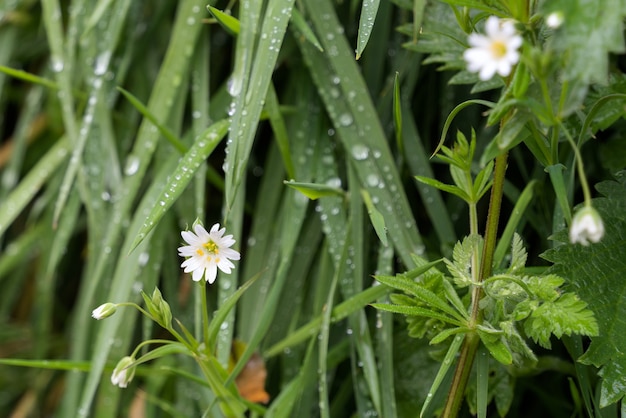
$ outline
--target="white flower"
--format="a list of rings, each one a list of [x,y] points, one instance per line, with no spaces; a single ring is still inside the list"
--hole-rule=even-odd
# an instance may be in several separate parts
[[[92,311],[92,317],[98,320],[100,320],[108,317],[114,314],[116,311],[117,306],[115,304],[111,303],[106,303],[101,305]]]
[[[553,29],[555,29],[561,26],[564,20],[564,17],[562,12],[554,12],[552,13],[551,13],[547,16],[545,21],[547,26]]]
[[[502,76],[508,76],[513,66],[519,61],[520,55],[518,50],[522,43],[522,37],[517,34],[513,21],[507,20],[501,20],[494,16],[490,16],[487,20],[485,26],[486,36],[475,33],[470,34],[468,40],[470,48],[465,51],[463,56],[467,63],[467,69],[471,72],[478,72],[481,80],[485,81],[491,79],[496,72]]]
[[[211,284],[215,281],[217,274],[217,268],[229,274],[235,266],[230,260],[240,260],[240,253],[233,249],[229,248],[236,242],[231,235],[223,236],[225,228],[220,229],[220,224],[214,224],[208,233],[201,224],[196,224],[194,227],[195,234],[189,231],[182,231],[180,236],[190,245],[179,247],[179,256],[188,257],[181,265],[185,273],[193,272],[192,279],[197,282],[204,276],[205,280]]]
[[[116,366],[112,374],[111,379],[112,384],[120,387],[121,388],[126,388],[128,383],[133,379],[135,372],[135,366],[129,367],[135,360],[133,357],[127,356],[121,359]]]
[[[576,213],[573,218],[569,233],[570,242],[573,244],[580,243],[586,247],[589,243],[589,242],[596,243],[600,241],[604,234],[604,227],[603,222],[598,212],[591,206],[585,206]]]

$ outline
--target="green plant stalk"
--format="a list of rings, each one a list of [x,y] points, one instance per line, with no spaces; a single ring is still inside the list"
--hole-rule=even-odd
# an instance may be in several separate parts
[[[483,254],[478,284],[491,275],[499,222],[503,193],[503,189],[508,157],[508,153],[506,152],[496,157],[494,172],[494,180],[492,188],[484,240]],[[456,418],[464,397],[465,391],[480,339],[476,333],[470,331],[465,338],[444,409],[441,416],[445,418]],[[482,320],[479,304],[482,294],[482,286],[473,286],[471,314],[469,325],[470,329],[475,328]]]
[[[203,337],[205,346],[212,354],[214,347],[210,347],[209,334],[209,324],[208,307],[206,291],[206,281],[203,276],[200,281],[201,281],[200,292],[201,290],[201,305],[202,313],[203,333]]]

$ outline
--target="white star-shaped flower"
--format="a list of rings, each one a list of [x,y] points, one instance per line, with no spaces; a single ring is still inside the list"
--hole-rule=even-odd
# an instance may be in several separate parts
[[[573,218],[569,233],[570,242],[573,244],[580,243],[586,247],[589,243],[589,242],[596,243],[602,239],[605,231],[602,219],[598,212],[591,206],[585,206],[576,213]]]
[[[203,276],[210,285],[215,281],[217,274],[217,267],[228,275],[235,266],[230,260],[240,260],[240,253],[230,247],[236,242],[231,234],[224,236],[225,228],[220,228],[220,224],[214,224],[211,228],[209,232],[200,224],[196,224],[193,228],[195,233],[188,231],[182,231],[181,235],[188,245],[179,247],[178,250],[180,256],[188,258],[181,265],[185,273],[193,272],[191,277],[195,281],[200,281]]]
[[[497,73],[502,76],[508,76],[513,66],[519,61],[520,57],[518,50],[523,41],[521,36],[516,31],[513,21],[509,20],[501,20],[494,16],[490,16],[487,20],[485,26],[486,35],[474,33],[470,34],[468,40],[470,48],[465,51],[463,56],[467,64],[468,71],[473,72],[477,72],[480,79],[484,81],[491,79]]]

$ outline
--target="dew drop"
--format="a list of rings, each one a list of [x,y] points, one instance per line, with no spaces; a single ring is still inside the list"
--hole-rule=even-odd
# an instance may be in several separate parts
[[[353,116],[348,113],[343,113],[339,118],[339,124],[345,127],[350,126],[353,122]]]
[[[146,265],[149,260],[150,256],[148,252],[142,252],[138,257],[138,265],[142,267]]]
[[[134,156],[130,156],[127,160],[124,171],[127,176],[131,176],[137,173],[138,169],[139,169],[140,161],[138,157]]]
[[[351,152],[354,159],[361,161],[367,159],[369,155],[369,150],[365,145],[359,144],[357,144],[352,147]]]
[[[372,187],[376,187],[380,182],[381,181],[378,175],[372,173],[368,175],[366,179],[367,184]]]

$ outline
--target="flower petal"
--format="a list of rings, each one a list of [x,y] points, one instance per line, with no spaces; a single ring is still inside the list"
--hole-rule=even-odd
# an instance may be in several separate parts
[[[210,263],[206,268],[205,274],[205,278],[206,280],[209,284],[213,284],[217,276],[217,265],[214,263]]]

